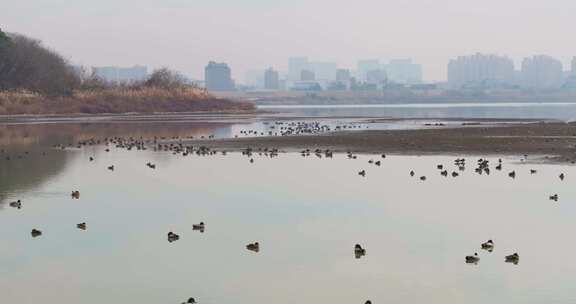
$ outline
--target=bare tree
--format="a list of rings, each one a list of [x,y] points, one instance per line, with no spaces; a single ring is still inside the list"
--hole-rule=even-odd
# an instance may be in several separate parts
[[[65,59],[53,51],[46,48],[37,40],[31,39],[21,35],[15,34],[8,34],[8,35],[1,33],[0,38],[0,90],[24,89],[49,95],[63,95],[71,93],[80,83],[79,77]]]
[[[160,68],[162,69],[155,70],[148,78],[144,83],[145,86],[150,87],[158,87],[168,89],[182,88],[188,85],[186,83],[186,78],[178,73],[168,69],[169,68]]]

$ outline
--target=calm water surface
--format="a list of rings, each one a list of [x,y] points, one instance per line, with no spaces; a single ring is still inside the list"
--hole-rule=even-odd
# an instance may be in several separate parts
[[[179,303],[192,296],[202,303],[331,303],[338,304],[361,303],[370,298],[374,303],[576,303],[574,288],[576,246],[569,236],[576,228],[576,208],[575,167],[558,165],[525,165],[512,157],[504,158],[504,169],[487,176],[474,173],[475,157],[468,157],[467,169],[458,178],[441,177],[435,165],[444,164],[452,172],[454,156],[388,156],[379,168],[367,162],[380,156],[361,155],[354,161],[340,154],[331,159],[284,154],[272,159],[254,154],[255,163],[239,153],[213,156],[184,156],[163,152],[112,149],[107,153],[104,146],[62,150],[50,148],[55,143],[70,143],[86,138],[122,135],[148,137],[213,133],[226,126],[202,125],[135,125],[71,124],[65,125],[0,127],[0,148],[5,150],[0,161],[0,237],[0,303],[100,304],[105,303]],[[358,242],[367,249],[367,256],[355,260],[352,247]],[[491,254],[480,249],[480,243],[492,238],[497,245]],[[504,263],[504,256],[518,251],[521,257],[518,265]],[[481,258],[478,265],[464,264],[464,256],[478,252]],[[245,244],[259,240],[262,250],[258,253],[246,251]],[[180,234],[181,240],[170,244],[165,239],[168,230]],[[208,225],[204,233],[192,230],[192,224],[203,221]],[[6,204],[19,198],[24,202],[20,211]],[[43,231],[43,235],[33,239],[29,233],[34,227]],[[81,190],[81,200],[70,199],[71,190]],[[555,192],[561,197],[557,204],[547,199]],[[79,222],[88,222],[86,232],[75,228]],[[156,163],[156,171],[145,167],[146,162]],[[567,179],[561,183],[557,175],[565,171]],[[514,169],[518,175],[514,180],[506,175]],[[367,172],[365,179],[356,173],[364,168]],[[423,182],[417,179],[421,174],[429,177]],[[115,164],[114,173],[105,168]],[[416,171],[416,177],[409,177],[410,170]],[[531,167],[539,171],[529,175]]]
[[[572,103],[440,103],[418,104],[381,104],[359,105],[259,105],[259,109],[271,111],[278,111],[289,114],[304,116],[337,116],[374,117],[413,118],[426,118],[435,119],[450,118],[471,119],[475,118],[502,119],[554,119],[566,121],[576,121],[576,102]]]

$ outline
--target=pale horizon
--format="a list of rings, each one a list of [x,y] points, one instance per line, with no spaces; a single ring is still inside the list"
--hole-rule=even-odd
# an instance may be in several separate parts
[[[0,14],[2,22],[0,28],[42,40],[46,46],[58,51],[73,63],[88,66],[122,66],[145,65],[151,69],[165,66],[179,71],[192,78],[203,79],[204,66],[211,60],[229,63],[235,80],[242,82],[247,71],[264,69],[271,66],[280,71],[286,71],[288,58],[295,56],[308,56],[312,61],[336,62],[340,68],[355,69],[358,60],[379,59],[383,62],[399,58],[409,58],[423,66],[424,81],[444,81],[446,77],[446,65],[450,59],[479,52],[504,55],[513,59],[518,70],[522,58],[544,53],[561,60],[565,70],[569,69],[570,61],[576,54],[576,41],[570,40],[571,30],[567,25],[571,23],[576,3],[567,0],[535,1],[485,1],[477,8],[468,1],[446,0],[442,1],[408,0],[401,3],[364,0],[353,2],[319,0],[315,1],[214,0],[209,3],[202,1],[169,0],[158,3],[154,1],[104,0],[99,2],[51,0],[26,1],[5,0]]]

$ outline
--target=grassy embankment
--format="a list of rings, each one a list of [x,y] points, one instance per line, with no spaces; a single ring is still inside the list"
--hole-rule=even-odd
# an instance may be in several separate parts
[[[23,91],[19,92],[11,91],[0,92],[0,115],[20,115],[24,114],[35,115],[81,114],[122,113],[160,113],[183,112],[241,112],[254,110],[254,105],[246,102],[235,102],[211,96],[203,90],[195,88],[171,88],[143,87],[141,88],[109,88],[84,91],[75,91],[65,96],[49,96]]]
[[[38,115],[71,114],[131,113],[206,112],[234,112],[254,110],[254,105],[246,102],[235,102],[210,95],[206,91],[191,84],[178,73],[165,68],[156,70],[144,80],[130,83],[108,83],[94,74],[86,75],[69,64],[67,60],[54,51],[43,46],[40,41],[17,34],[7,34],[0,30],[0,115],[17,115],[21,114]]]

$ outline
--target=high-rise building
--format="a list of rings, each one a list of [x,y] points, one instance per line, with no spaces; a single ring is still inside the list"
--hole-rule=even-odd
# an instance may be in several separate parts
[[[387,75],[385,71],[383,70],[372,70],[367,72],[366,79],[366,83],[367,83],[379,86],[383,85],[387,80]]]
[[[279,75],[279,73],[272,68],[268,68],[264,73],[264,88],[268,90],[279,90],[280,86]]]
[[[110,66],[106,67],[93,67],[92,72],[95,76],[107,82],[116,83],[132,83],[138,81],[142,81],[146,79],[147,75],[147,67],[143,66],[123,67]]]
[[[338,69],[336,72],[336,81],[340,82],[347,83],[350,81],[351,75],[350,70],[346,69]]]
[[[264,75],[265,71],[263,70],[248,70],[245,74],[245,80],[244,84],[248,86],[248,87],[252,87],[257,89],[261,89],[264,88]]]
[[[205,68],[205,81],[207,90],[212,91],[231,91],[235,90],[234,82],[231,77],[231,70],[226,63],[218,63],[211,61]]]
[[[382,69],[379,60],[375,59],[371,59],[369,60],[362,60],[358,61],[357,66],[357,70],[359,81],[363,82],[367,80],[367,76],[368,72]]]
[[[301,73],[300,80],[305,82],[310,81],[315,81],[316,79],[315,73],[313,71],[307,70],[302,70]]]
[[[411,59],[398,59],[396,60],[391,60],[388,64],[383,66],[383,68],[386,72],[388,79],[392,82],[403,84],[417,84],[422,82],[422,66],[418,64],[413,63]]]
[[[296,81],[300,80],[301,74],[303,70],[309,69],[309,65],[308,58],[306,57],[290,57],[288,65],[289,65],[288,78],[288,79],[292,81]]]
[[[537,55],[529,58],[525,58],[522,63],[521,77],[523,86],[528,88],[543,89],[553,89],[560,88],[564,83],[564,75],[562,63],[556,59],[546,55]]]
[[[311,62],[309,65],[309,70],[313,71],[315,73],[315,77],[317,80],[328,81],[333,81],[337,78],[336,77],[337,64],[332,62]]]
[[[469,56],[459,56],[458,58],[450,60],[448,64],[448,82],[451,87],[456,88],[469,85],[475,86],[480,85],[490,86],[493,85],[506,85],[514,83],[514,64],[512,60],[505,56],[491,55],[477,53],[477,54]]]

